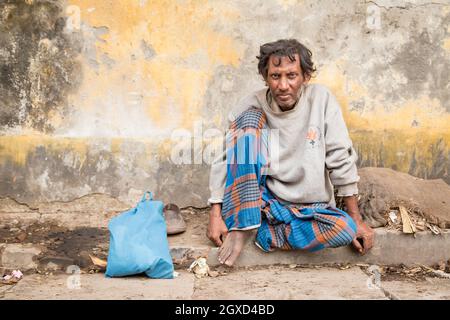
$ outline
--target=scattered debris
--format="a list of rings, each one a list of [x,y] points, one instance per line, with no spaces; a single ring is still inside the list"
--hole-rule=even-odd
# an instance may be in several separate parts
[[[90,259],[91,257],[92,262],[94,265],[106,270],[107,265],[107,261],[101,259],[89,254]]]
[[[215,271],[209,270],[208,275],[211,277],[217,277],[219,276],[219,272]]]
[[[11,275],[16,278],[21,279],[23,277],[23,273],[19,270],[13,270]]]
[[[410,216],[409,216],[408,212],[405,207],[401,206],[399,206],[399,209],[401,216],[403,228],[403,233],[413,233],[413,235],[417,231],[415,226],[411,220]]]
[[[352,266],[350,265],[345,265],[338,268],[341,270],[345,270],[350,268]]]
[[[441,270],[433,270],[432,273],[439,276],[440,277],[450,279],[450,273],[447,273]]]
[[[389,214],[389,218],[392,223],[396,225],[400,223],[399,218],[398,220],[397,212],[395,211],[390,211]]]
[[[445,271],[446,267],[446,262],[444,261],[440,261],[442,262],[438,263],[438,270]]]
[[[426,223],[427,228],[429,228],[433,234],[437,235],[441,234],[441,231],[439,227],[435,225],[429,224],[431,223]]]
[[[5,285],[10,285],[15,284],[20,281],[23,277],[23,273],[19,270],[14,270],[8,275],[4,275],[1,279],[1,280],[0,284]]]
[[[371,265],[362,263],[357,263],[356,266],[363,267],[368,267]]]
[[[179,275],[179,273],[175,271],[173,273],[173,278],[177,278]]]
[[[442,230],[436,225],[428,221],[421,215],[412,209],[410,210],[403,206],[396,207],[391,207],[387,213],[386,211],[386,219],[388,223],[386,227],[387,229],[401,231],[405,233],[412,233],[414,234],[420,231],[426,231],[427,229],[431,230],[433,234],[438,235],[442,233]]]
[[[426,269],[433,274],[439,277],[450,279],[450,273],[447,273],[444,271],[445,269],[445,262],[444,264],[444,269],[443,271],[439,265],[440,269],[438,270],[436,270],[432,268],[425,266],[422,265],[422,267]]]
[[[413,266],[407,266],[402,264],[398,265],[379,266],[378,270],[380,273],[382,281],[386,281],[403,280],[406,278],[413,281],[422,281],[429,277],[437,277],[446,278],[450,279],[450,260],[446,261],[443,261],[438,264],[431,266],[426,266],[421,264],[417,264]],[[361,265],[363,271],[367,271],[369,267],[362,267]]]
[[[190,266],[188,270],[189,272],[193,272],[197,278],[202,278],[200,277],[208,276],[209,270],[210,272],[209,267],[206,261],[206,258],[202,257],[196,259]]]
[[[19,233],[16,237],[16,239],[20,241],[21,242],[22,242],[27,238],[27,234],[26,232],[23,232]]]
[[[215,271],[219,272],[218,273],[218,275],[222,276],[223,275],[227,275],[229,270],[224,265],[220,265],[216,267],[215,266]]]
[[[358,184],[359,194],[358,204],[364,220],[368,225],[374,228],[388,225],[389,223],[394,224],[389,217],[389,213],[391,209],[399,206],[405,207],[409,212],[411,219],[416,216],[426,220],[426,222],[439,226],[441,229],[450,228],[450,213],[448,209],[448,199],[450,199],[450,186],[441,179],[420,179],[405,173],[400,172],[387,168],[364,167],[357,171],[361,179]]]

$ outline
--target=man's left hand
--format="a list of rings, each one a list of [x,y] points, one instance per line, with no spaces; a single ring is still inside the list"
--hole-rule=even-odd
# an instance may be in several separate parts
[[[374,231],[361,220],[357,220],[356,223],[357,229],[357,233],[355,238],[352,242],[352,245],[363,255],[369,251],[373,246],[375,235]]]

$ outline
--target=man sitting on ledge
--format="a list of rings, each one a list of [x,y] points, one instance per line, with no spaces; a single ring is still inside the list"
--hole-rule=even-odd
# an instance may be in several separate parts
[[[312,52],[296,40],[279,40],[260,46],[258,69],[269,88],[255,92],[241,101],[230,113],[226,150],[212,165],[210,177],[211,209],[207,235],[219,247],[218,258],[220,263],[230,266],[234,265],[248,238],[256,234],[255,245],[268,253],[276,248],[316,251],[324,248],[345,246],[351,244],[363,255],[373,246],[375,232],[362,221],[358,208],[357,199],[359,177],[356,165],[357,156],[351,141],[337,100],[327,88],[321,85],[308,83],[315,69],[311,58]],[[337,195],[343,197],[348,213],[336,208],[333,186],[337,189]],[[276,132],[276,138],[269,131]]]

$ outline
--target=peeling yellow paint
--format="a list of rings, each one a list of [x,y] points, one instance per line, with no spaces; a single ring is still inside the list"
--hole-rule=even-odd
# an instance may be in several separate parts
[[[15,136],[0,136],[0,162],[4,163],[9,160],[17,164],[22,166],[26,165],[28,156],[35,152],[38,147],[43,147],[47,150],[56,152],[64,150],[71,150],[80,156],[81,162],[85,161],[89,145],[88,139],[74,138],[57,138],[45,135],[19,135]]]
[[[96,50],[94,57],[85,57],[83,61],[83,82],[80,89],[70,97],[69,104],[79,115],[80,122],[98,113],[100,118],[108,116],[108,125],[113,137],[117,128],[132,126],[167,128],[183,127],[190,131],[195,121],[200,118],[204,95],[217,67],[223,65],[238,67],[244,54],[245,45],[224,30],[236,25],[240,18],[239,9],[224,1],[191,0],[179,1],[79,0],[69,0],[68,4],[80,7],[81,21],[91,27],[105,27],[107,32],[99,36],[98,41],[90,45]],[[412,100],[401,101],[389,106],[383,105],[384,97],[372,93],[361,83],[342,74],[347,61],[341,59],[324,67],[314,81],[328,86],[335,95],[340,103],[353,140],[360,150],[362,160],[375,165],[390,167],[406,172],[410,170],[413,157],[426,170],[431,170],[438,156],[436,148],[447,155],[450,149],[450,116],[437,99],[424,95]],[[28,156],[41,146],[58,154],[70,149],[85,161],[90,147],[90,138],[60,138],[23,132],[22,136],[0,136],[0,162],[10,160],[20,165],[26,165]],[[150,136],[146,139],[135,139],[144,143],[146,156],[155,152],[162,157],[169,157],[172,140],[163,138],[157,142]],[[137,107],[129,102],[134,94],[142,96],[139,101],[142,106],[142,123],[133,123],[134,119],[126,117],[126,112]],[[126,139],[117,135],[110,140],[113,155],[120,154]],[[56,129],[67,125],[59,113],[52,113],[48,116]],[[366,102],[366,107],[357,112],[349,109],[351,102],[360,99]],[[301,2],[293,0],[277,0],[284,9]],[[142,48],[144,42],[154,50],[154,57],[146,57]],[[217,113],[209,118],[217,127],[221,127],[223,120]],[[442,47],[450,52],[450,38],[443,40]],[[142,157],[137,160],[139,165],[148,166],[148,158]],[[51,78],[52,70],[48,69],[42,73]],[[112,64],[104,63],[102,59],[112,59]],[[97,68],[92,66],[91,58],[98,64]]]
[[[34,154],[41,146],[49,156],[53,156],[61,159],[66,154],[70,152],[76,154],[79,161],[79,167],[81,168],[83,164],[87,159],[93,143],[99,143],[91,138],[77,138],[57,137],[46,135],[33,134],[29,135],[0,136],[0,165],[10,161],[19,166],[24,166],[28,164],[28,157]],[[137,163],[143,167],[147,167],[151,158],[155,151],[155,147],[165,142],[157,141],[151,138],[145,139],[132,139],[114,138],[103,140],[102,138],[101,143],[106,145],[110,151],[115,157],[119,157],[123,154],[122,147],[124,143],[139,143],[145,146],[145,151],[142,155],[136,159]]]
[[[124,140],[123,138],[114,138],[112,139],[111,140],[111,153],[113,154],[117,154],[121,152],[121,147]]]
[[[291,7],[300,3],[302,1],[296,0],[278,0],[278,4],[279,2],[281,6],[285,9],[287,9]]]
[[[415,134],[417,131],[450,133],[450,115],[441,105],[438,99],[429,98],[429,96],[423,95],[415,99],[397,103],[387,106],[382,103],[384,97],[379,97],[371,100],[369,90],[362,85],[344,77],[340,69],[341,61],[328,67],[323,69],[314,82],[323,83],[333,92],[340,104],[348,126],[352,129],[371,130],[371,131],[384,130],[400,130],[405,133]],[[350,101],[355,101],[361,99],[365,99],[366,103],[365,109],[371,111],[365,111],[361,113],[354,111],[349,111]],[[413,125],[414,120],[419,126]]]
[[[442,47],[448,52],[450,52],[450,38],[446,38],[443,42],[443,46]],[[450,28],[449,26],[449,31],[448,31],[450,34]]]
[[[206,91],[207,85],[216,67],[220,65],[239,66],[244,47],[229,35],[221,33],[214,28],[215,24],[233,23],[239,16],[239,11],[228,4],[220,2],[211,3],[205,0],[195,0],[179,2],[171,1],[145,1],[70,0],[70,4],[80,7],[82,21],[93,27],[108,27],[108,32],[95,43],[98,63],[104,54],[115,61],[112,69],[100,63],[97,71],[85,65],[83,86],[76,96],[71,97],[71,102],[78,108],[94,109],[112,95],[118,98],[110,104],[111,113],[115,108],[114,103],[126,104],[129,99],[128,95],[133,92],[142,93],[146,113],[152,125],[159,128],[191,126],[194,119],[199,117],[202,99]],[[143,41],[154,49],[155,55],[151,60],[147,60],[142,50]],[[169,106],[173,112],[166,112]],[[127,121],[127,119],[119,119],[116,121]]]
[[[432,154],[439,141],[443,154],[447,155],[450,150],[450,114],[443,108],[438,100],[425,96],[421,96],[416,99],[397,103],[389,106],[389,111],[386,106],[381,104],[383,97],[378,97],[371,99],[368,90],[361,84],[346,78],[342,72],[345,61],[341,60],[323,69],[314,82],[321,83],[330,88],[340,104],[353,141],[364,158],[360,160],[374,166],[392,167],[400,171],[409,172],[414,154],[415,160],[422,169],[430,171],[437,160],[437,154]],[[349,110],[350,101],[362,98],[366,101],[365,111],[360,113]]]

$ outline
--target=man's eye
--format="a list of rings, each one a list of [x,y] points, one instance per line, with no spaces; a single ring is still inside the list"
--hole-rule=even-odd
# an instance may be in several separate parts
[[[288,77],[289,79],[293,79],[296,78],[297,75],[295,74],[289,74]]]
[[[272,78],[274,79],[278,79],[279,77],[279,75],[277,74],[272,74]]]

